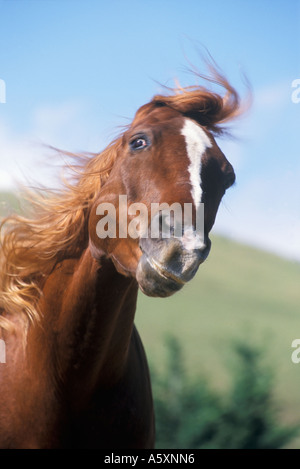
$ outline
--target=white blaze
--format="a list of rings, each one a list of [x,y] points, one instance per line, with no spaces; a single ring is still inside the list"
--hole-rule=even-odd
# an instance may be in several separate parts
[[[186,118],[181,133],[185,137],[187,152],[190,162],[188,169],[190,174],[190,180],[192,188],[191,191],[195,206],[196,210],[200,206],[202,192],[201,185],[201,160],[203,155],[207,148],[211,147],[212,144],[208,136],[200,126],[190,119]]]

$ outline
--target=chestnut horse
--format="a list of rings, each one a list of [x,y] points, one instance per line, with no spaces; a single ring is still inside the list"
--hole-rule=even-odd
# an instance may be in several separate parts
[[[44,192],[38,190],[31,196],[30,213],[25,216],[15,215],[6,218],[2,224],[0,295],[0,338],[5,347],[5,363],[0,363],[0,448],[153,448],[155,439],[155,429],[151,385],[145,352],[134,322],[138,289],[150,296],[166,297],[177,291],[194,276],[200,264],[207,258],[210,248],[209,233],[213,225],[221,198],[235,180],[233,168],[215,142],[214,136],[222,132],[223,124],[240,113],[239,96],[223,76],[215,72],[212,82],[222,86],[226,93],[218,94],[203,86],[177,88],[163,95],[158,95],[138,110],[130,126],[101,153],[93,155],[82,155],[75,165],[76,175],[62,190]],[[193,222],[188,236],[163,238],[120,236],[118,228],[116,237],[100,237],[97,233],[97,224],[101,218],[97,208],[101,204],[113,204],[118,216],[120,195],[126,195],[128,204],[142,203],[150,210],[151,203],[193,204]],[[194,226],[196,209],[204,203],[204,233],[202,243],[198,244]]]

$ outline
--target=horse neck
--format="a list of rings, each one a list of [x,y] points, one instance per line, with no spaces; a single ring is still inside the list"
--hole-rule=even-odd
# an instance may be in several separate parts
[[[46,360],[53,364],[52,373],[60,387],[67,388],[68,394],[73,393],[75,401],[78,394],[82,403],[85,394],[92,393],[96,386],[100,385],[109,386],[118,381],[125,369],[133,326],[137,295],[137,284],[135,279],[122,276],[116,271],[112,262],[107,260],[94,261],[88,248],[83,253],[79,261],[67,260],[59,264],[46,281],[43,291],[43,298],[39,307],[43,312],[43,328],[36,327],[32,332],[28,360],[32,359],[32,369],[39,369],[37,360],[42,368]],[[44,360],[39,358],[44,356]]]

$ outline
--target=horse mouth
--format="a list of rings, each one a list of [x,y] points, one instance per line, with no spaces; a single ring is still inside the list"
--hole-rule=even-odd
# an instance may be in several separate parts
[[[210,244],[202,251],[195,251],[191,253],[182,252],[179,263],[178,261],[175,265],[168,262],[164,262],[160,259],[155,258],[154,256],[148,255],[144,252],[141,257],[136,272],[136,278],[142,292],[148,296],[153,297],[167,297],[172,295],[178,291],[190,280],[194,277],[199,267],[206,259],[210,250]]]
[[[183,280],[177,275],[171,272],[163,266],[153,258],[147,258],[147,262],[149,263],[153,270],[157,272],[161,277],[167,280],[172,281],[176,283],[181,286],[183,286],[186,282]]]
[[[148,296],[153,297],[166,297],[170,296],[181,289],[186,282],[181,279],[167,270],[151,257],[150,259],[143,255],[138,265],[136,276],[141,291]]]

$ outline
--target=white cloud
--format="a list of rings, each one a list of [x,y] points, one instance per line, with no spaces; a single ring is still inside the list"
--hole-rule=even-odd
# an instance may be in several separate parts
[[[300,193],[299,189],[300,171],[298,144],[295,135],[290,127],[293,122],[291,115],[296,109],[291,104],[291,84],[286,82],[273,84],[255,91],[255,101],[242,130],[246,137],[237,142],[239,147],[236,167],[233,161],[237,176],[237,185],[227,193],[221,206],[216,221],[215,230],[236,239],[289,258],[300,260]],[[224,152],[230,161],[230,143]],[[221,144],[222,150],[227,147]],[[299,117],[297,121],[300,124]]]
[[[54,146],[59,146],[64,145],[68,148],[73,147],[77,142],[81,144],[80,140],[84,138],[84,133],[86,128],[82,121],[81,115],[85,113],[85,105],[78,101],[59,103],[58,105],[44,106],[34,110],[32,118],[32,131],[31,129],[32,138]]]
[[[286,119],[288,114],[287,109],[291,102],[291,84],[288,82],[276,82],[258,89],[254,91],[253,102],[252,108],[249,111],[246,128],[246,138],[251,138],[257,141],[264,140],[267,134],[277,131],[281,128],[283,120]]]
[[[0,180],[0,190],[5,190],[7,187],[6,178],[9,174],[9,186],[15,186],[19,183],[23,183],[27,180],[38,176],[38,166],[37,162],[41,159],[37,149],[37,145],[30,144],[29,138],[24,135],[17,135],[10,129],[6,126],[0,124],[0,172],[3,176]]]
[[[288,170],[283,171],[280,176],[273,176],[268,179],[258,176],[252,179],[242,187],[233,188],[224,198],[224,202],[220,207],[215,227],[216,231],[225,234],[230,237],[288,258],[300,260],[300,219],[299,215],[300,209],[300,193],[292,189],[297,188],[300,172],[300,166],[292,173]]]
[[[291,100],[291,91],[292,93],[291,83],[283,82],[276,82],[258,89],[255,93],[254,100],[255,106],[262,108],[273,109],[277,109],[285,105]]]
[[[0,189],[3,191],[8,191],[13,190],[14,186],[14,182],[12,178],[10,173],[5,170],[0,169]]]
[[[19,183],[35,182],[47,185],[57,184],[57,172],[55,166],[64,162],[59,159],[55,160],[47,147],[47,145],[71,151],[89,150],[89,138],[90,134],[88,124],[84,117],[86,113],[86,106],[80,102],[74,101],[51,106],[45,106],[34,110],[28,118],[30,129],[25,133],[18,133],[8,126],[4,121],[0,121],[0,190],[15,186]]]

